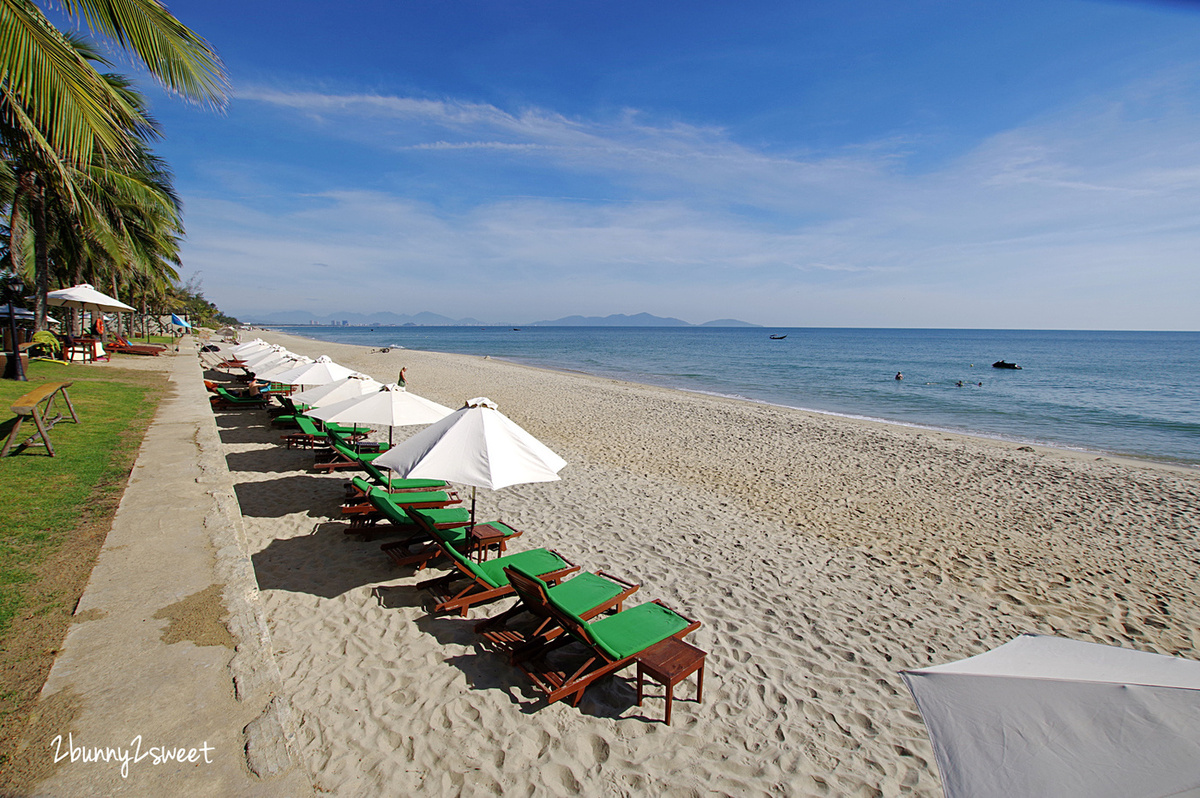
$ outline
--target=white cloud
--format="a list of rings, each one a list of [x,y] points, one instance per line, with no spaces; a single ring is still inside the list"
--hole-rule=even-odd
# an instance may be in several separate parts
[[[202,271],[209,296],[230,309],[293,310],[303,297],[321,297],[326,308],[425,310],[497,321],[522,321],[577,313],[650,312],[700,321],[728,315],[771,324],[938,326],[1200,328],[1200,311],[1179,297],[1200,297],[1195,254],[1200,251],[1200,116],[1185,104],[1169,104],[1153,115],[1129,113],[1120,91],[992,136],[960,157],[920,173],[909,171],[895,141],[805,156],[766,152],[735,141],[721,128],[647,124],[633,111],[602,120],[571,119],[539,108],[510,113],[489,105],[408,98],[254,90],[238,98],[315,118],[314,135],[346,137],[381,162],[437,157],[528,159],[547,171],[616,187],[617,202],[525,196],[529,189],[472,196],[449,209],[416,195],[340,186],[310,197],[294,197],[281,209],[189,196],[187,266]],[[267,184],[262,196],[286,192],[286,185]],[[296,287],[294,296],[280,290],[279,275]],[[235,170],[241,181],[255,166]]]

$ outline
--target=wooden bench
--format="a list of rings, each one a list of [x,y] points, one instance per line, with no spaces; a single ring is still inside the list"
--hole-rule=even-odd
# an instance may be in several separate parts
[[[67,407],[72,421],[79,424],[79,420],[70,401],[67,389],[73,382],[44,383],[17,399],[10,409],[17,415],[15,424],[3,448],[0,452],[0,457],[7,456],[14,443],[18,438],[21,427],[26,418],[32,417],[38,432],[23,442],[23,446],[44,446],[53,458],[54,452],[48,433],[65,416],[61,411],[50,419],[55,400],[60,394]],[[39,436],[42,443],[34,443]]]

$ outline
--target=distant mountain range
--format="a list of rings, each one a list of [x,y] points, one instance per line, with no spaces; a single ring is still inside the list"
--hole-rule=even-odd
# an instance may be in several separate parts
[[[264,325],[339,325],[344,323],[350,326],[512,326],[511,323],[489,324],[473,318],[454,319],[434,313],[424,312],[413,315],[382,312],[365,314],[354,312],[316,314],[308,311],[284,311],[242,318],[245,323]],[[646,312],[633,315],[615,314],[604,317],[569,316],[560,319],[522,323],[514,326],[615,326],[680,327],[758,327],[762,326],[734,319],[719,319],[697,325],[675,318],[655,316]]]

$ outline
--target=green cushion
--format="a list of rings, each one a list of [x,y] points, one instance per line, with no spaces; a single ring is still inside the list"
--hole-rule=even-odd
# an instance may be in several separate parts
[[[392,493],[386,494],[389,500],[398,507],[402,508],[407,505],[416,504],[437,502],[439,503],[451,501],[449,494],[443,491],[425,491],[423,492],[416,492]]]
[[[227,401],[234,403],[261,403],[261,399],[257,397],[240,397],[232,394],[222,387],[217,387],[217,394]]]
[[[614,660],[623,659],[638,653],[655,644],[685,629],[689,624],[686,619],[669,609],[649,602],[585,624],[598,647]]]
[[[441,490],[446,488],[447,484],[444,480],[430,479],[417,479],[393,477],[385,470],[368,461],[364,461],[363,467],[367,474],[381,486],[392,489],[420,489]]]
[[[368,494],[368,501],[395,525],[410,525],[414,522],[405,511],[403,507],[404,501],[396,501],[397,497],[403,497],[408,501],[416,502],[425,501],[449,501],[448,495],[442,492],[413,493],[405,494],[390,494],[378,487],[370,487]],[[467,510],[461,510],[465,514]]]
[[[361,425],[356,426],[348,426],[331,422],[325,422],[323,425],[325,430],[335,432],[341,434],[356,434],[361,431],[364,432],[370,431]]]
[[[606,578],[589,572],[584,572],[564,582],[547,588],[548,595],[553,596],[557,603],[577,617],[581,614],[608,602],[621,593],[625,587]]]
[[[314,436],[319,438],[323,438],[327,437],[325,433],[316,427],[312,419],[306,416],[300,415],[296,415],[295,420],[302,433]]]
[[[331,438],[330,441],[333,449],[341,454],[348,459],[353,461],[359,459],[358,453],[353,450],[348,448],[336,440]]]
[[[448,530],[438,530],[435,524],[458,524],[463,526],[461,533],[465,537],[465,527],[470,521],[470,514],[468,509],[461,507],[439,508],[421,509],[407,508],[407,515],[417,519],[420,524],[434,535],[445,536]],[[371,494],[389,498],[393,496],[378,488],[373,488]],[[402,510],[389,500],[387,503],[398,512],[403,514],[406,510]]]
[[[531,572],[540,575],[568,567],[567,563],[554,552],[541,548],[517,553],[500,557],[477,564],[467,561],[476,575],[494,587],[498,587],[509,584],[509,580],[503,569],[507,566],[518,566],[524,571]],[[465,560],[460,554],[456,559]]]
[[[364,494],[369,494],[373,487],[370,483],[360,477],[354,477],[351,481],[352,485]]]
[[[420,479],[402,478],[396,477],[385,482],[386,486],[394,490],[400,489],[411,490],[419,489],[436,490],[442,490],[446,488],[447,484],[444,480],[428,479]],[[373,468],[373,464],[367,464]]]

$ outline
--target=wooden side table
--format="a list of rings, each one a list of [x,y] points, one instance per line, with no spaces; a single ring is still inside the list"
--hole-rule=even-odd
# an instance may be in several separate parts
[[[491,546],[498,544],[498,549],[500,553],[505,552],[508,532],[490,524],[477,524],[471,528],[469,534],[470,546],[468,550],[476,555],[476,560],[481,563],[487,559]]]
[[[642,652],[637,658],[637,684],[638,706],[642,706],[644,677],[648,676],[665,686],[666,709],[665,716],[665,723],[670,726],[672,710],[674,686],[691,674],[698,671],[698,677],[696,701],[701,703],[702,695],[706,652],[673,637],[659,642]]]

